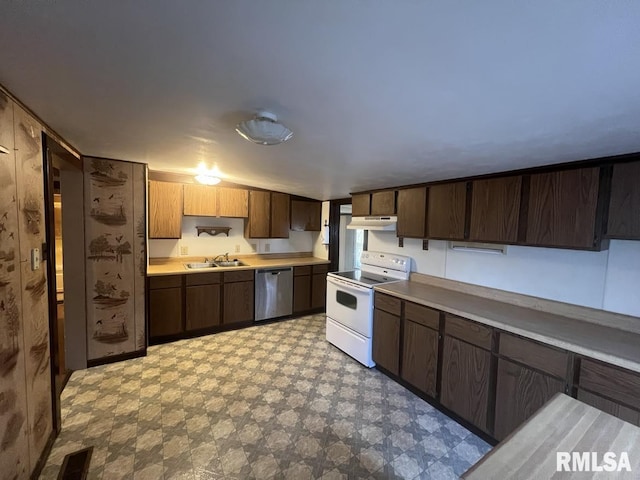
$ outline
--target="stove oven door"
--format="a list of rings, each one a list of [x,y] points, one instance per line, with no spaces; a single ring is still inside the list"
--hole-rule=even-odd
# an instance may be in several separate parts
[[[364,287],[329,275],[327,278],[327,296],[326,313],[328,317],[354,331],[368,338],[372,336],[373,292],[371,288]]]

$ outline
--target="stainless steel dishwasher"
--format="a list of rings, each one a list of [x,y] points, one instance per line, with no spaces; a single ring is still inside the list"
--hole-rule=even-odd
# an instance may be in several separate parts
[[[259,321],[293,314],[292,313],[293,299],[293,267],[287,268],[268,268],[256,270],[255,277],[255,321]]]

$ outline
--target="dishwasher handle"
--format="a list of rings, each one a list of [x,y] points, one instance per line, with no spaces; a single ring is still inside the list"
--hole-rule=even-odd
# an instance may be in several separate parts
[[[291,267],[287,268],[283,268],[265,269],[260,269],[256,270],[256,274],[267,274],[278,275],[282,272],[288,272],[293,271]]]

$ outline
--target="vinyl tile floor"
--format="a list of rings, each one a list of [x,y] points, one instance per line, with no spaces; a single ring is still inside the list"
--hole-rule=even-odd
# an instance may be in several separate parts
[[[90,446],[94,447],[88,478],[95,479],[286,479],[455,479],[491,449],[487,443],[375,369],[367,369],[325,341],[325,315],[310,316],[151,347],[146,357],[74,372],[62,395],[63,427],[40,478],[55,479],[66,454]]]

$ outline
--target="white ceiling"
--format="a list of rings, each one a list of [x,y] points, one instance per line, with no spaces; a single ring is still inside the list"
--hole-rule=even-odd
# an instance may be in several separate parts
[[[84,154],[147,162],[153,170],[186,171],[202,160],[214,164],[232,181],[323,199],[344,197],[350,192],[615,154],[640,151],[640,2],[591,0],[482,1],[418,0],[318,0],[137,1],[58,0],[2,2],[0,9],[0,82]],[[250,144],[234,132],[234,125],[260,108],[271,109],[295,134],[286,144],[268,147]]]

